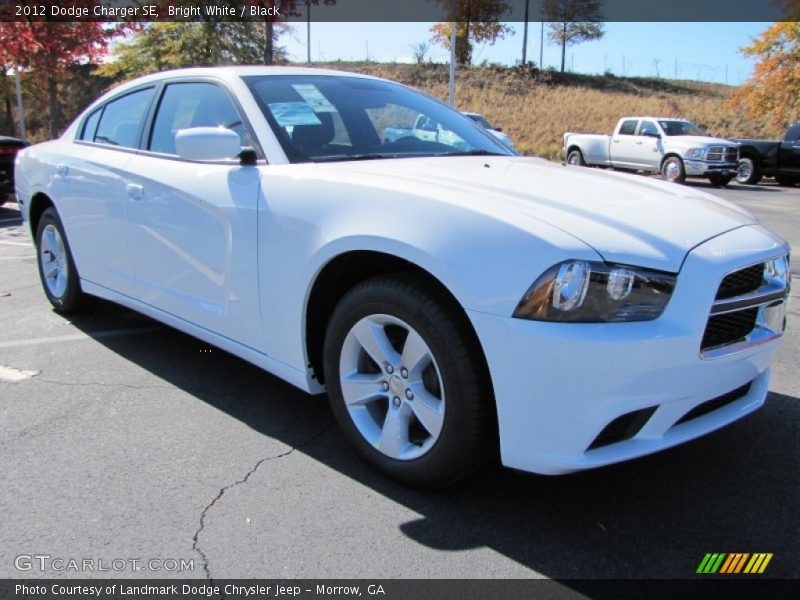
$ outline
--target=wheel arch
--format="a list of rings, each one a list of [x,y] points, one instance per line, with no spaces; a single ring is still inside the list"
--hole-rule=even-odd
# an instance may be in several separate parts
[[[437,277],[429,271],[416,263],[395,254],[374,250],[351,250],[340,253],[331,258],[323,265],[310,285],[304,315],[304,342],[308,364],[319,382],[324,384],[323,361],[323,350],[326,331],[331,316],[338,302],[344,294],[362,281],[381,275],[387,275],[395,273],[408,273],[415,274],[440,295],[453,309],[464,324],[480,352],[480,360],[486,369],[490,382],[491,378],[485,355],[477,334],[463,306],[454,293]]]
[[[675,151],[670,151],[663,156],[659,165],[659,172],[663,171],[663,167],[666,161],[671,158],[678,158],[682,164],[685,163],[685,158]]]
[[[39,223],[43,214],[46,209],[51,207],[55,209],[55,204],[49,196],[43,192],[37,192],[30,198],[28,209],[28,220],[32,236],[35,238]]]

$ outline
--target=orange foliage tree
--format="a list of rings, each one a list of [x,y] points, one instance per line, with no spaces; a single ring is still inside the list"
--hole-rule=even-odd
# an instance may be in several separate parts
[[[775,126],[782,127],[800,119],[800,22],[777,22],[772,25],[748,46],[742,49],[742,54],[759,59],[749,80],[732,94],[730,104],[734,107],[744,107],[751,116],[760,116],[766,113]],[[797,2],[789,2],[789,9]]]

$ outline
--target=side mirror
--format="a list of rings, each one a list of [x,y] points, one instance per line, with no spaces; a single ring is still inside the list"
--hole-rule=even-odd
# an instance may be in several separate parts
[[[641,134],[645,137],[658,138],[659,140],[661,136],[658,132],[652,131],[646,131]]]
[[[215,161],[236,158],[242,151],[240,136],[232,130],[219,127],[198,127],[179,130],[176,134],[175,143],[177,152],[180,157],[188,160]]]
[[[497,125],[493,127],[494,130],[498,132],[502,132],[503,130],[504,129],[500,126],[497,126]]]

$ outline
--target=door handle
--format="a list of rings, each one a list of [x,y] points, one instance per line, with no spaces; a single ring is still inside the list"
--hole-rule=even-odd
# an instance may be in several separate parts
[[[614,137],[613,142],[617,143],[619,142],[619,138],[615,138]]]
[[[643,141],[639,140],[637,141],[636,142],[637,145],[642,145],[643,143]]]
[[[144,190],[143,186],[139,184],[128,183],[126,187],[128,196],[131,200],[135,201],[139,201],[143,198]]]
[[[67,175],[69,171],[69,169],[68,165],[64,164],[59,164],[57,167],[56,171],[58,175],[63,177]]]

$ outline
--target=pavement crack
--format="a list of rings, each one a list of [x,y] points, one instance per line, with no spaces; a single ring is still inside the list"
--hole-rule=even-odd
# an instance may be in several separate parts
[[[210,570],[208,557],[200,546],[199,538],[206,526],[206,518],[209,512],[215,505],[226,493],[234,488],[247,483],[249,480],[263,464],[287,457],[296,451],[312,443],[327,432],[331,427],[332,423],[327,423],[312,435],[299,443],[291,447],[286,451],[276,455],[266,457],[259,459],[245,475],[240,479],[222,487],[210,502],[201,510],[199,526],[194,534],[193,539],[192,549],[201,557],[203,569],[206,575],[206,579],[212,582],[214,581]]]

